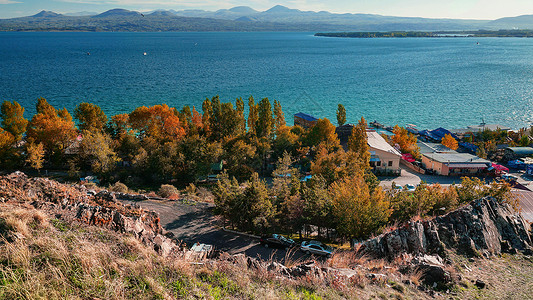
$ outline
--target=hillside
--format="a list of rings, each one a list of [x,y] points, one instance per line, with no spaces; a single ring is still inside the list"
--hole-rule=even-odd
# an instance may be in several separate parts
[[[233,255],[218,252],[214,258],[199,261],[188,259],[185,250],[165,237],[156,215],[134,206],[125,206],[116,201],[114,197],[134,197],[103,191],[93,196],[84,186],[62,184],[43,178],[29,178],[19,172],[0,178],[0,299],[20,298],[124,299],[349,299],[357,298],[436,299],[526,299],[533,291],[533,261],[530,255],[531,231],[513,233],[509,226],[528,225],[508,207],[488,199],[477,201],[439,220],[415,223],[407,227],[392,231],[366,243],[370,245],[394,245],[395,237],[402,236],[412,241],[408,233],[418,234],[412,228],[428,226],[424,234],[432,236],[431,224],[440,224],[437,230],[444,239],[444,230],[478,237],[472,245],[497,250],[479,255],[469,255],[452,248],[442,249],[443,258],[427,249],[428,253],[398,249],[396,254],[388,259],[372,259],[370,254],[362,255],[362,251],[378,251],[384,247],[371,248],[364,246],[356,253],[350,251],[340,252],[327,261],[294,261],[289,259],[282,265],[274,261],[261,261],[241,254]],[[479,238],[485,231],[485,226],[491,232],[486,241],[501,241],[507,248],[499,248],[489,242],[485,246]],[[455,231],[448,223],[462,224],[467,228],[472,224],[473,231]]]
[[[143,13],[121,9],[114,9],[98,14],[84,12],[64,15],[48,11],[43,11],[35,15],[26,17],[0,20],[0,31],[436,31],[475,30],[524,29],[533,28],[533,18],[529,16],[520,16],[488,21],[484,20],[438,19],[386,16],[371,14],[337,14],[324,11],[317,12],[292,9],[278,5],[264,11],[257,11],[249,7],[243,6],[215,11],[195,10],[159,10]]]

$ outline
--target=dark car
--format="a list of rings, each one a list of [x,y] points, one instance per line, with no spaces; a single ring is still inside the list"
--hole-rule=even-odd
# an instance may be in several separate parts
[[[295,247],[296,243],[291,239],[285,238],[284,236],[277,234],[271,234],[273,235],[262,236],[260,240],[260,244],[266,247],[283,248],[287,249],[288,248]]]

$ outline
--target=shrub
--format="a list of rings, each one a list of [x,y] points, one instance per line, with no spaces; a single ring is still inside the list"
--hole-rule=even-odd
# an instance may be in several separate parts
[[[158,194],[159,196],[165,198],[169,198],[173,196],[179,195],[179,191],[178,190],[175,186],[171,185],[164,185],[166,184],[162,185],[161,186],[158,192]]]
[[[109,190],[114,192],[123,193],[128,193],[129,191],[128,187],[123,183],[119,182],[117,182],[113,185],[109,187]]]

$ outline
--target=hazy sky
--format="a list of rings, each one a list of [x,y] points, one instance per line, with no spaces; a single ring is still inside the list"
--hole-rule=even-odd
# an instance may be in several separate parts
[[[195,9],[214,10],[242,5],[249,6],[257,10],[265,10],[278,4],[297,9],[318,11],[323,10],[340,13],[370,13],[394,16],[405,16],[439,18],[484,19],[494,19],[502,17],[529,14],[533,14],[533,0],[394,0],[337,0],[333,1],[321,0],[205,0],[201,1],[187,0],[0,0],[0,18],[6,18],[31,15],[43,10],[50,10],[61,13],[86,11],[99,12],[114,8],[122,8],[141,11],[146,11],[156,9]]]

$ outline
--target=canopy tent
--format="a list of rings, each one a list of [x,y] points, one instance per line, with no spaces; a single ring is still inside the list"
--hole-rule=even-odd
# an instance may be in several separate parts
[[[406,153],[402,155],[402,159],[411,163],[415,162],[415,160],[413,156],[409,153]]]
[[[492,163],[492,167],[497,170],[500,171],[509,172],[509,169],[506,167],[498,164]]]

